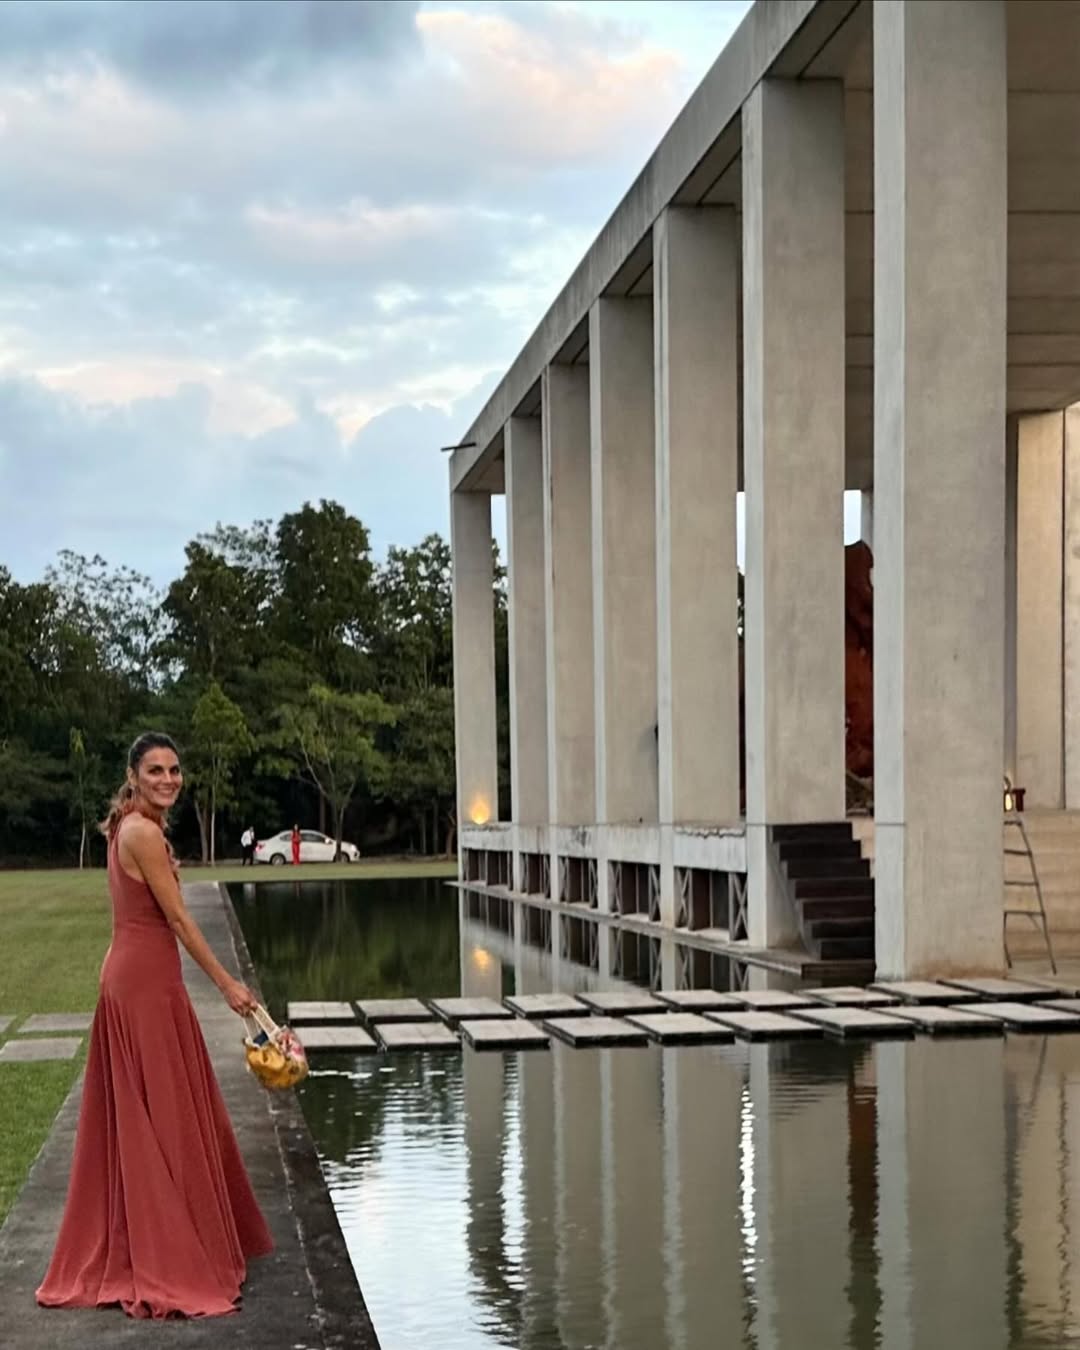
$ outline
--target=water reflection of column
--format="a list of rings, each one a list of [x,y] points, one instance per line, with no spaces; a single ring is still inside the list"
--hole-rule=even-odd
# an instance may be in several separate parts
[[[840,1346],[848,1343],[850,1274],[848,1158],[849,1154],[848,1089],[849,1052],[825,1044],[750,1047],[749,1097],[753,1119],[743,1151],[744,1187],[752,1183],[752,1214],[746,1215],[748,1243],[752,1245],[755,1327],[759,1350],[778,1350],[791,1346]]]
[[[608,1051],[602,1077],[605,1155],[603,1167],[605,1244],[608,1263],[605,1300],[608,1318],[608,1346],[663,1346],[666,1340],[666,1277],[662,1245],[664,1226],[660,1051]]]
[[[1004,1075],[1001,1040],[919,1040],[904,1048],[880,1043],[875,1049],[878,1090],[878,1153],[880,1161],[879,1237],[882,1350],[935,1350],[948,1345],[971,1345],[983,1350],[1002,1350],[1010,1343],[1006,1315],[1007,1281],[1007,1231]]]
[[[499,1315],[499,1321],[517,1344],[517,1293],[508,1279],[503,1182],[505,1139],[504,1077],[505,1059],[501,1054],[465,1050],[463,1056],[464,1128],[467,1176],[467,1203],[466,1236],[470,1268],[476,1278],[480,1300]]]
[[[600,1051],[575,1050],[557,1043],[551,1049],[554,1090],[555,1130],[555,1301],[560,1343],[568,1346],[609,1345],[603,1310],[603,1243]]]
[[[461,930],[460,953],[460,971],[461,997],[490,997],[500,1001],[502,995],[502,962],[498,953],[477,942],[475,930],[472,925],[463,925]]]
[[[518,1057],[518,1072],[521,1132],[521,1184],[524,1219],[521,1260],[523,1279],[520,1309],[522,1321],[519,1350],[558,1344],[557,1315],[552,1296],[556,1273],[555,1236],[556,1185],[554,1143],[555,1098],[552,1065],[546,1052],[522,1052]]]
[[[1080,1302],[1073,1236],[1080,1220],[1077,1160],[1080,1155],[1080,1121],[1075,1119],[1078,1049],[1069,1037],[1033,1041],[1010,1037],[1005,1053],[1007,1102],[1011,1136],[1013,1236],[1022,1298],[1022,1316],[1032,1324],[1055,1327],[1060,1338],[1077,1335]]]
[[[745,1066],[741,1050],[719,1051],[680,1048],[663,1051],[663,1169],[664,1241],[667,1295],[666,1334],[660,1343],[672,1350],[694,1350],[723,1341],[717,1329],[743,1325],[743,1281],[740,1212],[740,1127]]]

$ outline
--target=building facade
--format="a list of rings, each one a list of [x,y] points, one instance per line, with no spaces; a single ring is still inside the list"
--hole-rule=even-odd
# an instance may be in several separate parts
[[[461,880],[534,898],[553,914],[551,942],[586,941],[603,968],[617,917],[658,938],[683,933],[690,952],[710,942],[779,969],[813,940],[841,954],[867,899],[858,839],[873,840],[871,967],[882,977],[1002,970],[1002,774],[1026,786],[1029,806],[1080,807],[1080,409],[1080,300],[1080,3],[1069,0],[758,0],[471,427],[450,462]],[[874,775],[872,824],[850,825],[846,798],[843,491],[860,489],[873,510]],[[490,497],[506,493],[512,819],[499,822]],[[736,520],[737,493],[745,493],[745,577],[740,638]],[[793,859],[815,859],[832,838],[839,863],[804,867],[801,891]],[[578,912],[599,921],[575,939]]]

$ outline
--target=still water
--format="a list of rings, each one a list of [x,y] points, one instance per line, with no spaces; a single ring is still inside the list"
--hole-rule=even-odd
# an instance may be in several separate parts
[[[320,1057],[300,1093],[351,1255],[384,1350],[840,1350],[1067,1350],[1080,1342],[1080,1036],[794,1045],[551,1051]],[[233,897],[267,997],[278,1014],[291,998],[507,993],[590,987],[597,979],[459,915],[457,897],[441,883],[426,880],[234,886]]]

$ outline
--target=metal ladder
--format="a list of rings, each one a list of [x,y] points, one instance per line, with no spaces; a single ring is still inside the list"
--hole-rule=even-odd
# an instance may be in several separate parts
[[[1012,961],[1008,946],[1008,918],[1013,915],[1029,917],[1035,924],[1041,926],[1052,973],[1057,974],[1056,963],[1051,943],[1041,885],[1029,837],[1021,815],[1015,811],[1004,815],[1004,827],[1018,828],[1023,848],[1004,847],[1005,856],[1025,857],[1028,861],[1031,880],[1005,880],[1005,887],[1035,889],[1038,905],[1038,912],[1028,908],[1014,908],[1006,905],[1003,916],[1003,938],[1007,964],[1011,969]]]

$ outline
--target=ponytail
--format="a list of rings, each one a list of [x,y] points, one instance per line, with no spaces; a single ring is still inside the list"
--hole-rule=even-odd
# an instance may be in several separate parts
[[[115,836],[123,819],[134,809],[135,790],[131,782],[125,782],[112,798],[106,818],[101,822],[99,827],[102,834],[111,842]]]

